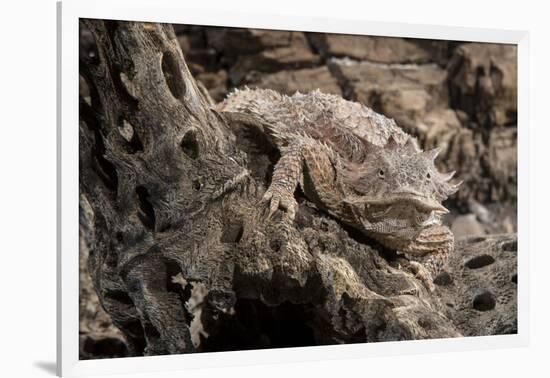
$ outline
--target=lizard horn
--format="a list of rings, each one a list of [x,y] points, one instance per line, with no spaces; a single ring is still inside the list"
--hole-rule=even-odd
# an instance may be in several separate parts
[[[364,148],[367,153],[373,153],[376,151],[380,150],[382,147],[376,145],[370,142],[365,138],[361,137],[359,137],[359,139],[361,142]]]
[[[460,186],[463,183],[462,179],[461,181],[453,185],[450,185],[450,189],[448,191],[448,195],[451,195],[457,192]]]
[[[399,145],[393,136],[393,135],[389,137],[386,143],[385,148],[391,149],[395,149],[395,148],[399,147]]]
[[[456,171],[450,171],[452,172],[444,173],[440,174],[440,176],[441,180],[445,181],[449,181],[455,175]]]
[[[441,147],[437,147],[428,151],[423,152],[424,156],[428,159],[433,161],[441,151]]]

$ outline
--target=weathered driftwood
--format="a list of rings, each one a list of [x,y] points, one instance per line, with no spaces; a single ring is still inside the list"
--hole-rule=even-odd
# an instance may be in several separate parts
[[[298,195],[300,206],[294,223],[277,215],[269,221],[257,205],[268,183],[276,152],[267,150],[259,138],[235,137],[225,119],[210,109],[211,101],[191,76],[171,26],[162,24],[85,20],[84,24],[93,34],[97,47],[94,54],[82,56],[81,72],[89,91],[89,98],[80,99],[80,168],[81,192],[93,211],[88,267],[101,304],[126,337],[130,353],[150,355],[185,352],[449,337],[462,335],[446,315],[445,305],[408,272],[400,269],[397,258],[331,218]]]

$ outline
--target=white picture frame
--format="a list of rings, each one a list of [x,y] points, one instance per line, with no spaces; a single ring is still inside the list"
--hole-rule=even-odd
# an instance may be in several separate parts
[[[57,98],[58,104],[57,193],[59,206],[57,217],[58,234],[57,279],[57,373],[63,376],[73,376],[180,370],[207,366],[217,367],[267,363],[315,360],[357,358],[371,356],[380,356],[516,347],[527,345],[529,332],[529,284],[528,263],[529,257],[528,196],[528,140],[529,124],[527,108],[528,104],[528,63],[529,37],[527,32],[517,31],[390,23],[337,19],[327,19],[269,14],[248,14],[244,11],[216,12],[187,8],[182,1],[163,0],[159,1],[135,0],[99,1],[88,0],[84,2],[58,2],[58,79]],[[79,360],[79,282],[78,271],[79,229],[78,126],[78,86],[79,81],[78,52],[79,18],[90,18],[221,26],[225,26],[370,35],[472,41],[517,44],[518,48],[518,272],[518,334],[510,335],[377,343],[227,352],[95,360]]]

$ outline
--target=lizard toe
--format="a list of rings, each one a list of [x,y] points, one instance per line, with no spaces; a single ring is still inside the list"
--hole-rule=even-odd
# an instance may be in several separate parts
[[[269,188],[264,194],[261,200],[260,199],[260,203],[268,203],[270,201],[273,196],[273,193]]]
[[[290,220],[294,220],[295,218],[296,213],[298,205],[296,201],[293,197],[283,197],[280,204],[283,209],[286,210],[286,214],[287,216]]]
[[[421,281],[429,292],[433,292],[435,289],[431,273],[421,264],[415,261],[411,261],[410,264],[411,269],[415,275],[415,277]]]
[[[285,216],[293,220],[295,217],[297,207],[297,203],[293,196],[288,194],[283,191],[278,190],[270,188],[266,191],[264,195],[260,201],[261,204],[267,205],[267,219],[270,219],[279,209],[284,210]]]
[[[269,211],[267,217],[269,219],[273,216],[278,209],[279,207],[280,201],[280,197],[276,195],[274,195],[273,197],[272,195],[269,205]]]

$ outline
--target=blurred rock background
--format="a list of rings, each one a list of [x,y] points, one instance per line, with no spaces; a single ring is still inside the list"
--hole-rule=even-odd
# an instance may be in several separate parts
[[[408,132],[417,137],[423,148],[442,147],[437,163],[442,171],[456,170],[456,179],[464,181],[459,192],[444,204],[452,210],[445,221],[451,226],[457,240],[494,234],[517,232],[517,51],[516,46],[454,41],[378,37],[182,25],[174,25],[177,37],[192,74],[205,86],[216,101],[221,101],[232,89],[244,86],[273,89],[290,95],[297,91],[304,92],[316,89],[362,103],[395,120]],[[87,274],[81,271],[81,358],[95,358],[126,355],[125,346],[120,332],[113,327],[98,302]],[[468,256],[455,257],[449,264],[448,279],[440,279],[440,297],[449,305],[458,287],[452,285],[452,274],[468,277],[468,282],[485,282],[489,276],[500,277],[502,272],[515,271],[515,251],[509,250],[505,260],[499,261],[500,254],[494,253],[488,264],[464,264],[466,258],[475,259],[475,250]],[[81,270],[86,270],[87,235],[92,233],[84,226],[93,224],[84,199],[81,203]],[[93,40],[84,29],[81,33],[81,53],[93,54]],[[469,318],[475,315],[493,316],[483,312],[469,310],[463,314]],[[515,298],[508,299],[507,306],[515,309]],[[474,280],[471,272],[484,273]],[[515,312],[503,312],[515,319]],[[466,291],[476,283],[459,289]],[[464,334],[476,334],[464,329]]]

